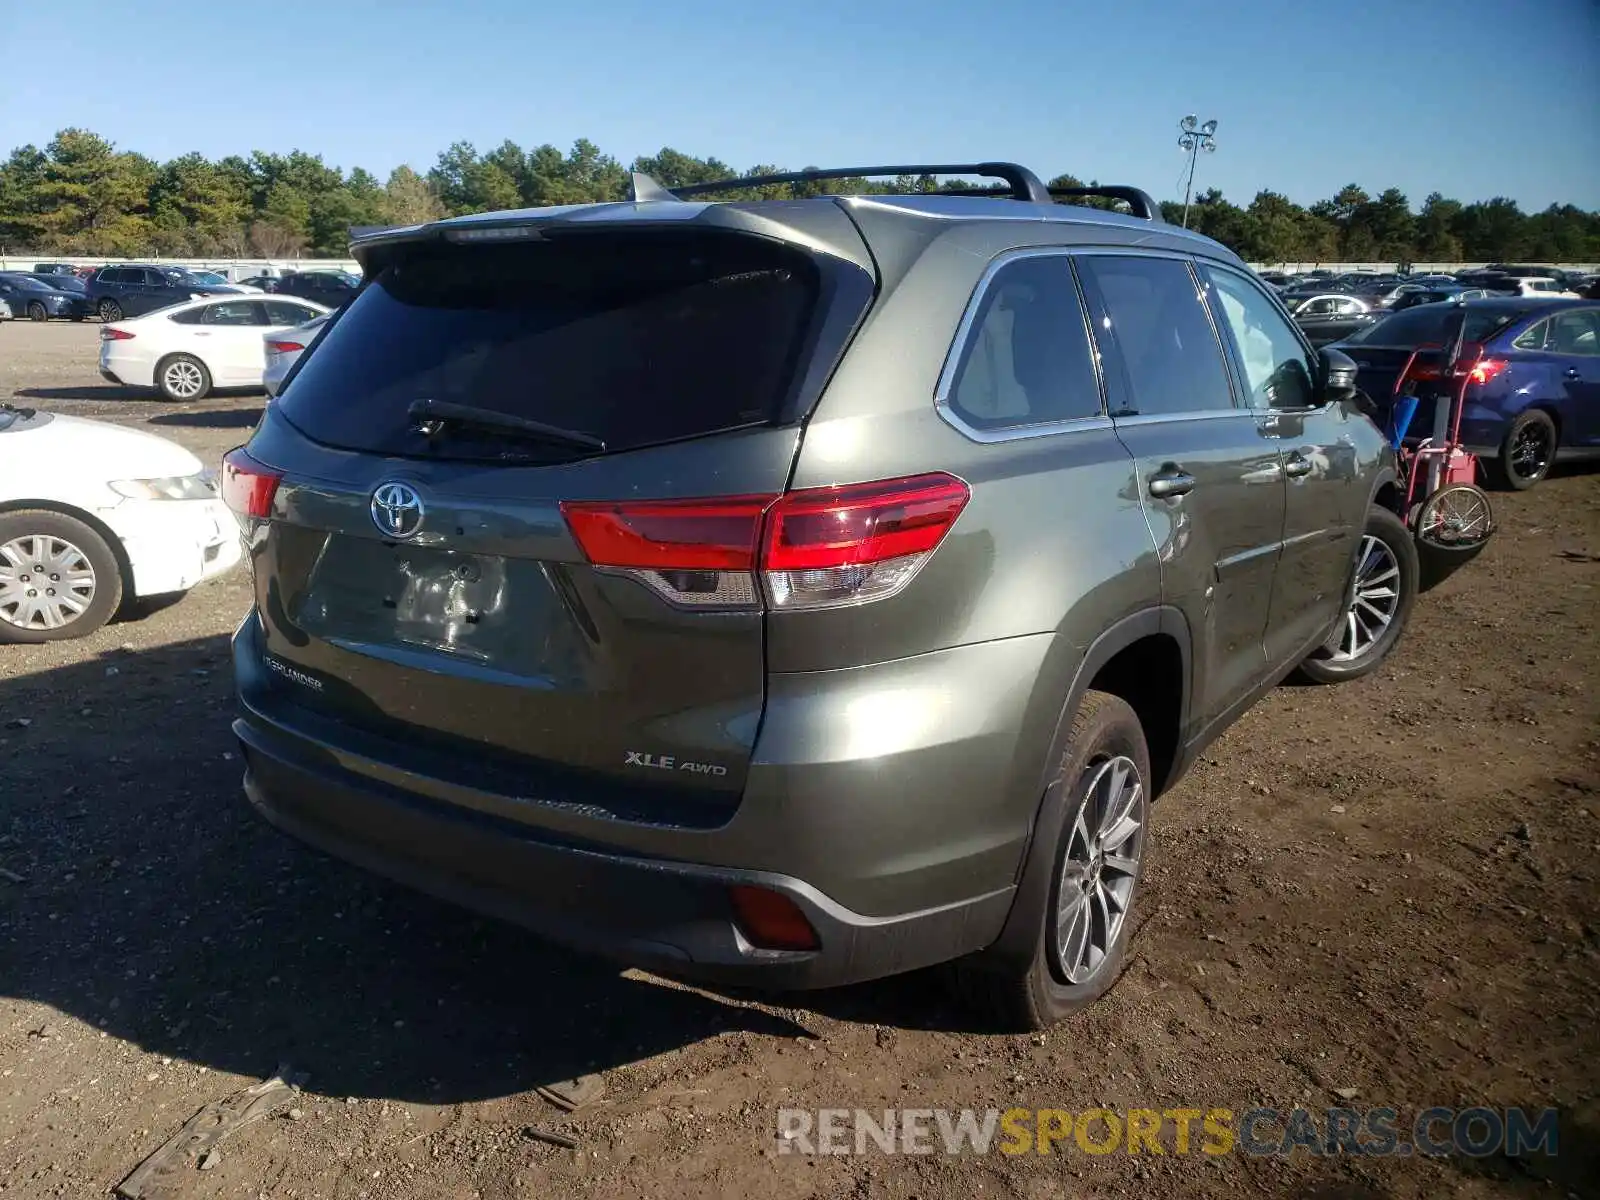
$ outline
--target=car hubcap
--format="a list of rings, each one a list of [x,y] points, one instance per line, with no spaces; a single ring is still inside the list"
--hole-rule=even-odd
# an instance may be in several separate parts
[[[1143,835],[1142,816],[1143,785],[1136,764],[1124,755],[1090,765],[1084,797],[1071,829],[1059,884],[1054,947],[1059,971],[1070,984],[1082,984],[1095,976],[1111,953],[1129,911],[1138,874]]]
[[[120,318],[120,308],[115,304],[109,301],[100,304],[100,314],[104,320],[115,320]]]
[[[177,397],[188,398],[197,394],[201,387],[201,374],[198,366],[185,360],[169,364],[163,376],[169,393]]]
[[[1331,658],[1336,661],[1351,661],[1368,652],[1391,626],[1400,601],[1400,570],[1393,551],[1379,538],[1368,535],[1362,539],[1356,574],[1353,599]]]
[[[1534,424],[1519,431],[1513,442],[1510,457],[1512,468],[1522,478],[1534,478],[1543,472],[1549,461],[1549,438],[1543,426]]]
[[[94,569],[80,549],[68,541],[51,535],[33,534],[16,538],[0,546],[0,620],[24,629],[43,630],[62,628],[79,618],[92,603],[97,585]]]

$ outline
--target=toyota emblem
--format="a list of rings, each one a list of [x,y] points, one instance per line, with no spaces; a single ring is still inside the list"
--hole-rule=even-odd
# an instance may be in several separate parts
[[[370,514],[375,525],[385,536],[402,540],[412,537],[419,531],[424,517],[424,506],[416,489],[405,483],[390,481],[379,485],[373,492],[370,504]]]

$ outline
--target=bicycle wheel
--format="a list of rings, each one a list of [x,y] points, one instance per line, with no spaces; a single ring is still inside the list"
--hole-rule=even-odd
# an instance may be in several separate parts
[[[1475,485],[1462,483],[1443,487],[1428,497],[1418,509],[1414,528],[1417,539],[1425,545],[1446,550],[1461,550],[1481,546],[1494,530],[1492,509],[1487,495]]]

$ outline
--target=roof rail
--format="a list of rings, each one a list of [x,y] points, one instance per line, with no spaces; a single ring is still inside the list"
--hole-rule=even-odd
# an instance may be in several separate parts
[[[1104,186],[1052,187],[1048,189],[1050,197],[1099,197],[1121,200],[1127,203],[1135,216],[1157,222],[1163,221],[1159,205],[1148,193],[1135,187],[1118,185]]]
[[[684,197],[726,190],[837,179],[932,175],[973,175],[1003,180],[1009,187],[1013,198],[1036,203],[1051,203],[1050,191],[1034,173],[1019,164],[1007,162],[985,162],[962,164],[927,164],[815,169],[758,176],[750,176],[674,187],[668,190],[677,196]]]

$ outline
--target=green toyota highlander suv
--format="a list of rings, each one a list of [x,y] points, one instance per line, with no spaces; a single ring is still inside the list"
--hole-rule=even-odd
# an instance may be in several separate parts
[[[480,214],[367,235],[352,247],[366,278],[223,471],[253,561],[255,604],[233,643],[247,796],[264,818],[317,848],[562,942],[676,975],[778,988],[818,988],[951,961],[960,991],[1008,1027],[1038,1027],[1095,998],[1116,978],[1149,844],[1150,805],[1231,722],[1292,670],[1326,683],[1370,672],[1396,645],[1418,587],[1415,550],[1385,501],[1396,480],[1391,451],[1360,405],[1349,360],[1310,347],[1270,290],[1222,245],[1166,224],[1136,188],[1052,190],[1014,163],[814,171],[669,190],[640,175],[627,202]],[[1002,186],[961,193],[706,201],[731,189],[922,172],[986,175]],[[1131,215],[1072,202],[1090,194],[1123,202]]]

